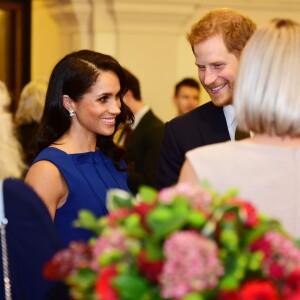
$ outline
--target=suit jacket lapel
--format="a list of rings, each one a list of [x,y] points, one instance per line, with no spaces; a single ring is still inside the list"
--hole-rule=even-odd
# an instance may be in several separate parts
[[[211,144],[215,143],[224,142],[230,140],[230,136],[229,134],[227,125],[226,120],[223,109],[222,107],[217,107],[210,102],[209,102],[206,107],[206,111],[203,117],[203,123],[200,124],[205,127],[201,129],[201,132],[205,132],[204,136],[203,134],[203,139],[205,144]]]

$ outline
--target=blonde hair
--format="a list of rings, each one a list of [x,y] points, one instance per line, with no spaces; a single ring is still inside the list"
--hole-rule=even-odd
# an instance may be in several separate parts
[[[7,106],[9,105],[11,100],[6,86],[1,80],[0,82],[0,140],[0,178],[4,178],[11,177],[21,178],[25,167],[21,157],[21,146],[16,138],[14,130],[12,114],[7,110]]]
[[[256,29],[256,24],[248,17],[236,11],[226,8],[218,8],[210,11],[206,14],[197,22],[192,26],[190,33],[187,34],[187,39],[192,47],[216,35],[220,35],[222,38],[229,52],[235,54],[238,58],[241,52],[245,46],[247,42],[252,35]]]
[[[236,109],[237,121],[240,128],[246,130],[250,130],[256,133],[266,133],[271,135],[286,136],[284,135],[296,136],[300,136],[300,95],[299,91],[300,73],[300,24],[288,19],[274,19],[257,31],[248,42],[241,56],[240,64],[234,92],[234,104]]]
[[[27,85],[25,85],[21,93],[19,102],[17,110],[15,114],[15,121],[17,125],[25,124],[33,122],[39,122],[44,108],[45,101],[48,83],[46,79],[37,79],[39,80],[29,82]]]

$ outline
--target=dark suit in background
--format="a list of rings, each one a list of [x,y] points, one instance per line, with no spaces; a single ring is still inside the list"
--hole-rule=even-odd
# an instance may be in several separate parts
[[[223,109],[223,107],[217,107],[211,102],[209,102],[183,115],[177,117],[166,123],[161,147],[159,164],[158,183],[158,188],[163,188],[175,184],[178,180],[179,174],[185,158],[185,153],[190,150],[197,147],[222,142],[230,140],[230,137]]]
[[[135,129],[132,132],[129,139],[125,142],[126,154],[127,160],[133,162],[134,167],[132,171],[129,171],[128,186],[133,193],[136,193],[141,184],[156,187],[158,167],[159,155],[160,147],[162,139],[164,123],[149,109],[142,118]]]

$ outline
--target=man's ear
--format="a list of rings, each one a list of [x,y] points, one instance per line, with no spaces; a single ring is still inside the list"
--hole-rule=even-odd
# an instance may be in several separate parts
[[[132,92],[130,90],[126,90],[128,91],[124,94],[123,99],[123,100],[126,105],[130,105],[130,104],[132,100]]]
[[[133,98],[133,94],[131,90],[128,89],[128,91],[126,93],[128,97]]]
[[[128,100],[127,101],[132,98],[132,94],[131,90],[127,90],[123,97],[124,100],[124,98]]]
[[[75,107],[73,106],[75,106],[73,100],[67,95],[63,95],[62,98],[63,101],[63,105],[68,111],[73,110],[74,110]]]

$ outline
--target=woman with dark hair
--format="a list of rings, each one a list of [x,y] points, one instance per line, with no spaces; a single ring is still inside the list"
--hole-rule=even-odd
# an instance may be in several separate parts
[[[111,56],[88,50],[82,50],[69,54],[59,61],[52,72],[49,82],[43,115],[35,136],[32,154],[36,157],[26,176],[25,180],[37,193],[45,203],[56,226],[62,242],[66,245],[73,240],[86,239],[90,238],[90,233],[84,229],[74,228],[72,224],[81,209],[87,209],[95,213],[97,217],[108,213],[106,206],[106,191],[111,188],[118,188],[128,190],[127,183],[126,165],[123,161],[123,151],[114,144],[113,137],[117,129],[125,125],[130,125],[133,121],[133,115],[123,101],[123,96],[127,90],[127,81],[120,64]]]

